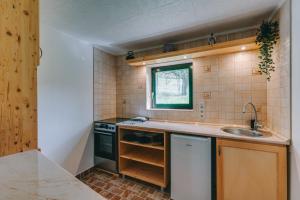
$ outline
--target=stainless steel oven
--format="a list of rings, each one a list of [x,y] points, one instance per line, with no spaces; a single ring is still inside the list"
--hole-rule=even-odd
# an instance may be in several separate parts
[[[98,121],[94,122],[94,158],[95,164],[96,166],[108,171],[115,172],[113,173],[118,173],[118,147],[117,143],[118,139],[117,128],[116,124],[119,122],[123,121],[126,119],[118,118],[112,118],[114,119],[110,119]]]

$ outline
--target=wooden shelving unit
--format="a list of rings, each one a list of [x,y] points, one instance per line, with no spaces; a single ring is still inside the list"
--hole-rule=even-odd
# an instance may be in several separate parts
[[[139,129],[135,130],[131,128],[133,127],[128,128],[124,127],[119,127],[119,170],[120,174],[138,179],[161,187],[162,188],[167,188],[169,181],[168,147],[169,149],[168,139],[168,135],[163,132],[156,132],[163,135],[163,144],[158,145],[156,144],[143,144],[136,142],[130,142],[124,140],[124,134],[130,134],[136,131],[143,132],[146,134],[151,134],[156,133],[147,129],[143,130]]]
[[[136,58],[131,60],[127,61],[129,65],[134,66],[140,66],[147,65],[160,64],[170,62],[196,58],[216,55],[232,53],[239,52],[243,49],[247,51],[251,50],[255,50],[259,48],[255,41],[255,37],[249,37],[247,38],[240,39],[214,44],[216,45],[210,46],[211,45],[197,47],[188,49],[179,50],[171,52],[163,53]]]

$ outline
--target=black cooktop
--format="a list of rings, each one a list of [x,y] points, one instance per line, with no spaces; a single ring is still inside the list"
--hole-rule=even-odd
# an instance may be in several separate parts
[[[110,119],[106,119],[97,121],[95,122],[100,122],[110,124],[116,124],[130,119],[128,118],[108,118]]]

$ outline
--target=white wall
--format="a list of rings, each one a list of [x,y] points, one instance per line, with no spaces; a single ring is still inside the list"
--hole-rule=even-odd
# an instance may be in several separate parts
[[[38,71],[38,128],[39,146],[44,154],[49,158],[55,161],[74,175],[79,173],[93,166],[93,139],[90,133],[93,120],[93,53],[92,46],[42,24],[41,27],[41,46],[43,50],[43,56]]]
[[[290,174],[291,182],[290,180],[291,190],[291,200],[300,200],[300,122],[300,79],[300,58],[299,54],[300,50],[300,11],[299,13],[300,7],[300,0],[292,0],[292,142],[290,160],[291,158],[291,170]]]

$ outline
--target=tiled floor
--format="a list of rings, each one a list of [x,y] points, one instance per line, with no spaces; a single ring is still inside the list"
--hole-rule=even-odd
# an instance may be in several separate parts
[[[160,189],[154,186],[131,179],[127,178],[123,179],[122,178],[102,171],[96,168],[95,168],[84,174],[80,176],[80,180],[88,185],[94,190],[103,196],[108,199],[115,200],[169,200],[170,198],[168,193],[161,192]]]

